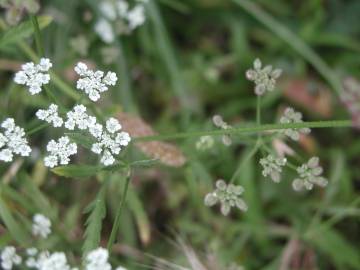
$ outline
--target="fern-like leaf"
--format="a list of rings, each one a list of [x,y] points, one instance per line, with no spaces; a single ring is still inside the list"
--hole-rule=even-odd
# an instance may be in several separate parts
[[[105,195],[106,185],[106,181],[102,186],[94,201],[89,204],[84,211],[84,213],[90,213],[85,225],[86,225],[86,229],[84,235],[85,240],[84,241],[82,249],[83,249],[83,254],[87,254],[90,251],[98,247],[101,239],[102,221],[106,215]]]

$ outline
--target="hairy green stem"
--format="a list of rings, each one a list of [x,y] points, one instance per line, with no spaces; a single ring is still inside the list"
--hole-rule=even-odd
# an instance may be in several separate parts
[[[243,127],[235,128],[231,128],[224,130],[201,131],[185,132],[170,134],[166,134],[149,136],[139,137],[134,139],[134,141],[150,141],[171,140],[205,136],[205,135],[216,136],[227,134],[229,135],[234,134],[252,133],[256,133],[275,130],[287,129],[291,128],[296,129],[308,127],[309,128],[328,128],[351,127],[353,122],[350,120],[331,120],[329,121],[324,121],[304,122],[300,123],[274,124],[267,124]]]
[[[108,241],[107,248],[109,251],[110,252],[111,252],[113,244],[115,242],[119,227],[120,223],[120,219],[123,207],[126,200],[126,198],[130,181],[130,176],[129,174],[126,178],[126,180],[122,195],[119,206],[117,210],[117,211],[114,223],[113,224],[112,230]]]

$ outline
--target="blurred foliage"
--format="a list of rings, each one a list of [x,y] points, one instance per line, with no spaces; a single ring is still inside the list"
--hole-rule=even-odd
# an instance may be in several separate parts
[[[53,22],[42,31],[46,56],[52,59],[55,71],[74,85],[73,65],[83,58],[104,70],[115,70],[120,77],[117,88],[107,92],[99,107],[106,115],[124,111],[139,115],[160,133],[212,129],[211,117],[218,113],[233,126],[254,121],[256,100],[251,83],[246,80],[244,74],[256,57],[284,70],[278,90],[265,98],[263,106],[263,122],[273,123],[285,105],[295,106],[304,112],[306,120],[323,119],[348,119],[349,117],[338,96],[341,92],[334,89],[312,58],[308,59],[301,48],[292,46],[296,41],[273,31],[276,25],[264,25],[261,15],[269,15],[283,27],[293,33],[326,64],[339,81],[348,76],[359,78],[360,74],[360,0],[333,0],[269,1],[265,0],[249,1],[262,11],[259,18],[243,6],[243,0],[165,0],[149,1],[146,24],[130,35],[123,36],[110,45],[103,44],[92,29],[98,13],[95,0],[79,1],[43,0],[39,14],[53,17]],[[227,265],[234,262],[248,269],[360,269],[360,211],[359,207],[360,181],[360,144],[357,131],[349,129],[322,129],[313,131],[307,141],[291,147],[305,155],[316,155],[321,158],[330,183],[326,189],[302,193],[292,192],[290,182],[295,175],[288,173],[280,184],[275,184],[262,177],[258,161],[260,154],[247,161],[235,182],[245,187],[244,198],[249,206],[247,214],[236,212],[226,219],[217,210],[205,208],[202,197],[211,190],[217,178],[230,179],[249,149],[241,138],[233,138],[233,145],[228,147],[218,143],[208,152],[193,151],[197,139],[176,140],[188,162],[178,169],[158,164],[133,169],[130,189],[120,224],[118,243],[114,246],[115,260],[128,263],[130,269],[143,269],[136,262],[150,264],[157,260],[147,254],[188,266],[186,254],[179,252],[179,245],[173,242],[179,234],[193,248],[205,265]],[[82,214],[84,208],[98,196],[103,200],[87,209],[92,210],[86,235],[101,229],[103,238],[92,240],[105,244],[108,238],[120,199],[125,177],[121,172],[102,172],[93,177],[69,179],[57,176],[45,169],[39,160],[39,154],[35,154],[30,161],[0,165],[1,182],[0,187],[0,246],[16,242],[24,247],[32,243],[26,231],[33,213],[41,212],[51,217],[57,231],[46,243],[42,243],[45,247],[80,255],[87,216]],[[39,122],[33,118],[36,109],[47,105],[45,98],[31,96],[11,80],[20,63],[30,60],[18,46],[4,44],[0,49],[0,119],[10,116],[30,128]],[[31,144],[43,152],[44,142],[58,134],[56,130],[47,129],[31,137]],[[146,159],[143,154],[131,146],[125,156],[130,161]],[[102,228],[90,219],[105,206],[107,211]],[[78,158],[77,163],[93,164],[92,158],[84,155]],[[33,44],[32,38],[26,35],[26,43]],[[63,94],[54,87],[57,96],[62,98]],[[300,101],[304,95],[312,103]],[[103,180],[108,182],[101,190],[100,184]],[[74,102],[68,99],[66,105],[71,106]],[[95,243],[87,242],[87,249]]]

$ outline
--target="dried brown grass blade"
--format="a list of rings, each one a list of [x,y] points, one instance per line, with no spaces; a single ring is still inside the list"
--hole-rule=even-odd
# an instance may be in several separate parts
[[[157,159],[164,164],[173,167],[180,167],[184,165],[186,161],[186,158],[180,149],[176,146],[172,144],[159,141],[154,141],[150,142],[138,142],[134,145],[141,150],[145,154],[152,158]],[[134,138],[146,136],[152,136],[157,134],[150,125],[145,122],[142,118],[122,112],[118,114],[118,118],[123,128],[123,130],[127,132]]]

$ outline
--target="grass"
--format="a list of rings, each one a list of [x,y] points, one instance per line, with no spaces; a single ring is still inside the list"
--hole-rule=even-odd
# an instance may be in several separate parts
[[[39,212],[47,214],[54,224],[54,234],[44,243],[36,243],[48,249],[66,251],[73,262],[78,262],[83,254],[101,244],[110,250],[112,262],[135,270],[154,265],[160,269],[179,269],[177,264],[194,270],[206,269],[211,270],[224,269],[232,263],[251,269],[360,269],[360,258],[358,252],[359,232],[359,163],[360,145],[357,141],[358,134],[339,98],[342,93],[342,79],[348,76],[359,77],[358,62],[360,58],[357,38],[360,28],[350,20],[356,18],[360,8],[356,0],[345,4],[339,0],[329,1],[326,5],[320,1],[305,0],[300,3],[279,0],[270,2],[241,0],[151,1],[146,9],[147,23],[129,35],[123,35],[111,45],[104,44],[93,31],[93,23],[98,13],[95,0],[78,1],[66,6],[61,0],[43,1],[40,13],[29,17],[25,16],[16,26],[7,25],[4,17],[0,19],[0,60],[12,60],[18,65],[45,56],[55,60],[51,75],[52,81],[42,97],[47,104],[54,100],[66,111],[79,101],[86,104],[93,114],[103,119],[125,112],[142,117],[157,133],[142,134],[121,154],[117,164],[109,168],[99,166],[95,155],[81,152],[71,165],[48,170],[41,161],[48,140],[62,136],[61,132],[35,120],[34,114],[39,107],[36,102],[23,88],[13,83],[14,71],[7,66],[0,66],[0,120],[11,116],[26,129],[31,145],[39,150],[40,156],[16,160],[12,164],[0,163],[0,246],[13,245],[24,248],[34,244],[29,231],[32,216]],[[289,141],[289,145],[299,156],[289,157],[289,168],[284,173],[282,183],[275,184],[262,176],[258,160],[272,149],[270,130],[311,127],[311,135],[297,144]],[[117,86],[104,93],[100,102],[93,105],[76,90],[72,68],[79,60],[85,60],[100,69],[117,71],[119,79]],[[244,199],[250,208],[247,212],[233,211],[229,217],[223,217],[218,209],[205,207],[203,199],[219,178],[245,187]],[[260,99],[253,94],[253,85],[245,79],[245,72],[256,57],[285,71],[276,90]],[[315,155],[320,157],[329,185],[324,189],[317,188],[309,192],[297,193],[291,190],[291,181],[296,177],[295,166]],[[186,158],[186,163],[179,167],[169,167],[138,150],[139,144],[151,142],[160,148],[165,141],[172,143]],[[304,112],[305,122],[296,124],[278,124],[278,118],[285,105]],[[207,151],[196,151],[195,142],[202,135],[212,135],[216,144]],[[84,36],[89,46],[85,56],[81,56],[69,41],[80,35]],[[322,98],[315,108],[303,101],[290,88],[300,81],[307,86],[296,90],[313,100]],[[233,127],[225,130],[214,128],[210,117],[218,113]],[[79,133],[72,133],[70,137],[85,149],[93,143]],[[104,61],[103,48],[113,47],[115,53],[110,64]],[[229,148],[220,143],[221,135],[230,135],[234,143]],[[316,112],[323,105],[331,113],[325,116]],[[323,93],[331,97],[326,102]]]

